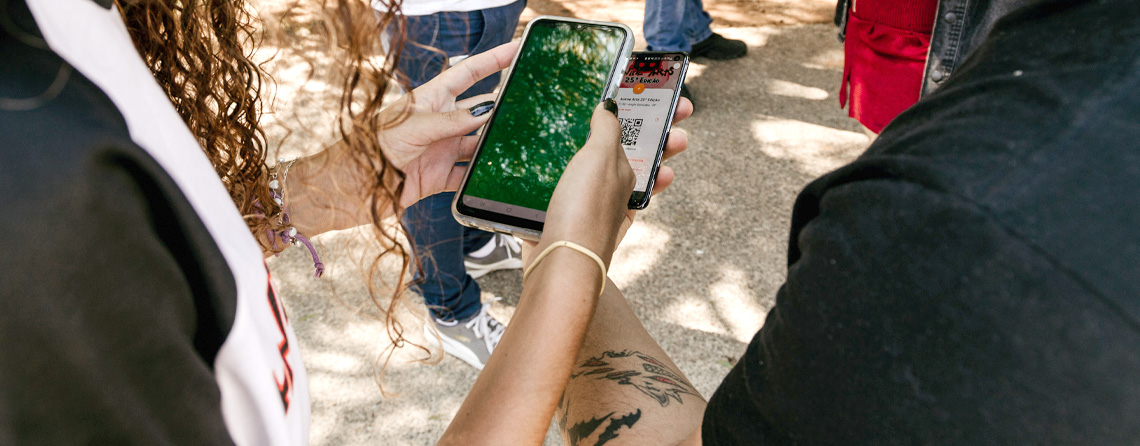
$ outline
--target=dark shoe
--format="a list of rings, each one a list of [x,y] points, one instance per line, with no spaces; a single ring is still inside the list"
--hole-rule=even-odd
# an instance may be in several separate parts
[[[714,32],[710,37],[700,42],[693,45],[690,54],[692,58],[703,57],[715,60],[727,60],[739,58],[745,56],[747,52],[747,46],[743,41],[728,39]]]

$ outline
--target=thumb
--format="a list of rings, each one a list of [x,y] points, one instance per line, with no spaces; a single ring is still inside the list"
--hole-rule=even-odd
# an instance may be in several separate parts
[[[616,145],[620,148],[619,144],[612,143],[620,141],[621,130],[621,126],[617,117],[617,103],[612,99],[607,99],[599,104],[595,109],[591,121],[591,132],[585,147],[597,145],[604,147],[611,147]]]

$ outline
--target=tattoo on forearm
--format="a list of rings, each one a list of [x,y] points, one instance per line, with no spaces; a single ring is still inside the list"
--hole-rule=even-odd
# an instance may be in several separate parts
[[[588,359],[574,369],[570,377],[571,381],[578,379],[604,380],[627,386],[632,386],[664,407],[674,401],[683,405],[682,395],[699,395],[692,385],[678,372],[671,369],[659,360],[638,351],[606,351],[599,356]],[[557,406],[562,415],[558,419],[558,423],[568,444],[572,446],[580,446],[590,439],[596,438],[595,446],[601,446],[616,438],[623,428],[632,429],[642,416],[641,408],[621,416],[612,412],[599,417],[588,419],[569,426],[568,421],[571,404],[565,391]]]
[[[613,439],[617,437],[617,432],[620,428],[625,427],[632,428],[635,423],[641,418],[641,411],[639,408],[636,412],[619,418],[611,418],[609,424],[599,437],[595,446],[601,446]]]
[[[618,436],[618,431],[623,427],[631,428],[641,418],[641,411],[639,408],[636,412],[626,415],[618,417],[613,417],[614,413],[612,412],[600,418],[594,418],[590,420],[581,422],[576,424],[567,431],[570,446],[580,446],[582,440],[589,437],[605,422],[609,422],[605,429],[599,435],[595,446],[601,446]]]
[[[663,407],[667,406],[672,400],[683,405],[681,395],[696,395],[697,393],[691,384],[678,373],[670,369],[663,363],[641,352],[624,350],[620,352],[608,351],[597,357],[591,358],[580,365],[570,376],[571,380],[586,377],[613,381],[621,385],[633,386],[644,394],[651,397]]]

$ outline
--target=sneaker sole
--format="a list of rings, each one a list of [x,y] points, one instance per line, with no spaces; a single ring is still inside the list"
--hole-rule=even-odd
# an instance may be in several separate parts
[[[484,364],[480,362],[477,355],[469,348],[462,343],[451,338],[441,333],[432,331],[429,327],[425,325],[424,330],[428,342],[434,344],[437,335],[442,344],[444,352],[460,360],[465,362],[479,370],[483,370]]]
[[[508,258],[492,264],[481,264],[466,262],[465,260],[465,265],[467,269],[467,273],[473,278],[477,279],[491,272],[506,269],[517,269],[522,268],[522,260],[518,258]]]

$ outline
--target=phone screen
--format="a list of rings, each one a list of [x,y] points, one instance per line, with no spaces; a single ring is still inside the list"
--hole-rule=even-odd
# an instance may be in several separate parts
[[[615,98],[619,108],[619,115],[622,127],[621,143],[636,175],[635,192],[646,192],[651,184],[651,179],[656,173],[656,165],[666,132],[670,126],[675,97],[683,80],[688,57],[682,53],[635,53],[627,68]]]
[[[532,24],[493,115],[485,129],[482,145],[473,161],[456,208],[464,214],[490,219],[489,213],[506,216],[495,220],[540,230],[553,191],[566,165],[587,139],[593,110],[602,99],[627,39],[627,31],[621,27],[543,19]]]

